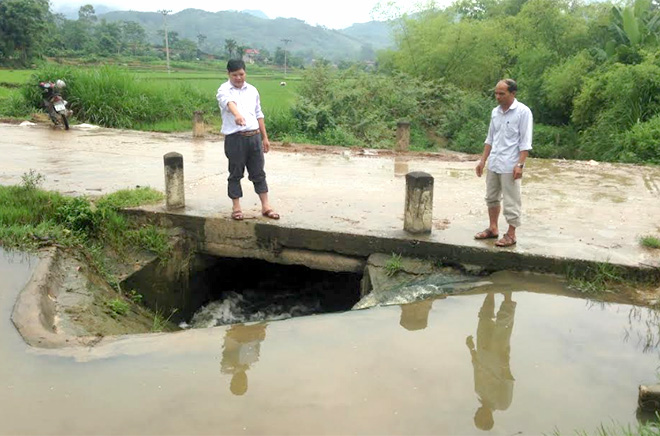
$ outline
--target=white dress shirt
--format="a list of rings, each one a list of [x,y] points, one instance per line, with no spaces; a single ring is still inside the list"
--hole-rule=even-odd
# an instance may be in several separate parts
[[[515,166],[519,161],[520,152],[532,149],[533,116],[531,110],[525,105],[514,99],[513,103],[505,113],[499,105],[492,110],[488,134],[485,143],[492,146],[488,161],[488,167],[490,171],[500,174],[507,173],[512,173]]]
[[[250,131],[259,129],[258,118],[265,118],[261,108],[259,92],[255,87],[245,82],[242,88],[237,88],[232,85],[230,79],[219,87],[216,96],[221,111],[222,119],[222,125],[221,132],[225,135],[229,135],[241,131]],[[236,124],[234,115],[229,111],[227,106],[229,102],[234,102],[237,106],[239,112],[246,119],[246,126],[240,126]]]

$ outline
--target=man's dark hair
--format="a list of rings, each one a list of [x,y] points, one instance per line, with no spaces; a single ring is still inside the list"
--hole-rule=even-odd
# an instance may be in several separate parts
[[[508,88],[508,91],[511,93],[516,92],[518,88],[516,81],[512,79],[504,79],[503,81],[505,82]]]
[[[232,59],[228,61],[227,66],[227,70],[229,73],[240,70],[241,69],[245,70],[246,67],[244,61],[240,59]]]

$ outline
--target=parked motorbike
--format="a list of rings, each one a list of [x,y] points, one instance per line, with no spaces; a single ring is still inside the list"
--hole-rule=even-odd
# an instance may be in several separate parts
[[[66,87],[66,83],[62,80],[58,80],[55,82],[41,82],[39,85],[42,91],[43,97],[43,103],[51,120],[56,126],[62,124],[67,131],[69,128],[69,123],[68,118],[72,115],[72,111],[66,108],[68,102],[61,97],[61,90]]]

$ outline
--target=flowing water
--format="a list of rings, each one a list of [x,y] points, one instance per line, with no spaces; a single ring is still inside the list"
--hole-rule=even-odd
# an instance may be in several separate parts
[[[31,273],[33,258],[0,252],[0,357],[0,434],[164,434],[484,434],[488,427],[490,434],[550,434],[556,429],[567,435],[581,429],[592,433],[600,423],[635,423],[637,385],[657,381],[658,357],[658,318],[654,311],[626,305],[595,303],[563,295],[563,285],[552,278],[527,274],[499,273],[476,294],[449,296],[411,303],[277,321],[187,330],[175,333],[118,337],[95,347],[54,350],[33,349],[24,344],[9,320],[14,300]]]

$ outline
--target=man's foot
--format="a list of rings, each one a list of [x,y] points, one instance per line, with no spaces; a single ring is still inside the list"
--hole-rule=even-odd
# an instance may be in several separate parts
[[[268,210],[262,212],[262,214],[263,216],[268,218],[277,220],[280,219],[280,215],[273,210],[272,209],[268,209]]]
[[[509,247],[515,245],[517,242],[515,238],[510,236],[508,233],[505,233],[502,239],[498,240],[494,245],[498,247]]]
[[[235,210],[231,212],[231,217],[233,220],[237,220],[239,221],[244,219],[244,216],[241,210]]]
[[[498,233],[496,233],[489,229],[487,229],[483,231],[478,233],[474,236],[474,239],[478,240],[489,239],[494,239],[498,237]]]

